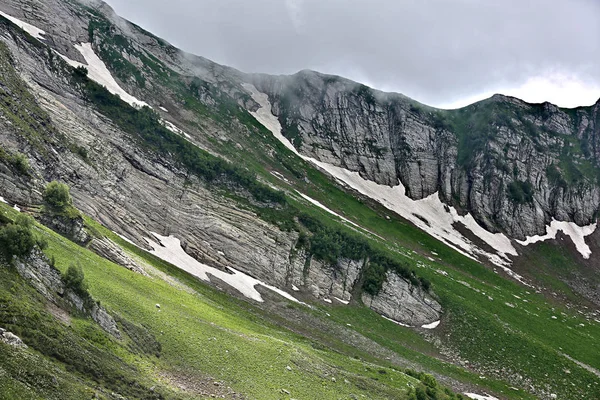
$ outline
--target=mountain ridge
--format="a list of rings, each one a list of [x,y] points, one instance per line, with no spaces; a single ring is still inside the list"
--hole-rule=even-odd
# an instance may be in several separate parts
[[[298,349],[295,334],[317,341],[309,344],[319,351],[334,348],[358,376],[378,398],[393,398],[392,369],[362,365],[362,359],[393,368],[417,364],[462,393],[487,393],[506,399],[563,397],[585,399],[597,394],[597,377],[582,365],[597,369],[598,309],[589,293],[598,285],[594,258],[584,259],[575,245],[583,242],[594,256],[600,247],[597,230],[577,230],[574,222],[563,222],[562,231],[572,234],[571,241],[543,214],[536,232],[553,227],[554,237],[525,247],[499,231],[512,228],[490,223],[488,231],[475,220],[475,208],[448,202],[442,190],[429,193],[423,182],[394,182],[397,162],[373,138],[398,138],[380,127],[402,127],[406,145],[395,143],[394,151],[415,152],[415,143],[426,150],[433,137],[450,154],[454,169],[473,168],[475,178],[488,166],[482,162],[488,148],[459,164],[458,140],[471,140],[476,112],[458,117],[407,100],[384,102],[368,88],[344,83],[308,73],[308,82],[293,82],[304,95],[285,103],[287,78],[254,78],[200,58],[184,59],[151,34],[125,32],[102,15],[70,1],[44,0],[49,27],[40,42],[0,18],[0,72],[5,82],[1,92],[0,195],[29,214],[41,213],[45,182],[59,179],[69,184],[74,201],[101,255],[125,264],[123,269],[50,232],[49,253],[62,273],[73,259],[81,260],[93,294],[109,311],[125,317],[124,333],[148,330],[164,348],[164,362],[145,364],[152,375],[175,374],[176,364],[201,381],[208,364],[219,374],[208,385],[221,381],[256,398],[278,398],[297,389],[307,396],[360,390],[352,375],[334,376],[303,349],[299,358],[262,358],[276,353],[280,337],[270,326],[285,326],[285,348]],[[480,114],[484,126],[503,126],[484,137],[511,139],[508,154],[527,153],[543,182],[549,177],[536,158],[544,146],[568,141],[574,147],[588,141],[583,137],[556,132],[588,115],[558,111],[549,105],[527,106],[516,104],[506,123],[504,109],[493,110],[491,120]],[[580,148],[563,155],[555,148],[543,162],[562,161],[555,181],[562,192],[570,190],[564,171],[576,172],[594,165]],[[508,175],[501,196],[512,194],[519,207],[530,207],[529,196],[536,200],[525,179],[526,173],[494,164],[488,172]],[[231,301],[250,311],[252,323],[240,323],[216,310],[240,316],[239,308],[227,312]],[[0,321],[16,333],[29,333],[0,308]],[[505,249],[498,266],[480,253],[471,254],[460,246],[491,253]],[[432,384],[420,396],[438,399],[452,394]],[[1,204],[0,230],[18,211]],[[249,299],[229,279],[249,282],[253,294]],[[131,98],[111,95],[109,77]],[[260,371],[251,371],[238,359],[260,361]],[[422,151],[415,165],[439,162]],[[267,290],[269,284],[311,308]],[[346,118],[342,129],[315,129]],[[525,271],[524,280],[506,279],[506,274]],[[228,374],[226,369],[243,371],[243,382]],[[133,259],[150,277],[129,269]],[[574,189],[594,186],[583,176]],[[393,111],[412,120],[383,118]],[[13,295],[1,288],[0,304]],[[490,141],[499,156],[504,154],[503,146]],[[213,293],[212,287],[218,287],[233,297]],[[458,239],[454,244],[431,229]],[[435,314],[419,312],[420,305],[429,307]],[[290,391],[286,373],[298,386]],[[11,2],[31,8],[38,2]],[[248,350],[257,346],[262,350],[253,357]],[[26,344],[38,348],[29,336],[24,336]],[[207,270],[193,270],[195,261]],[[564,268],[577,276],[562,276]],[[256,92],[241,84],[255,84]]]

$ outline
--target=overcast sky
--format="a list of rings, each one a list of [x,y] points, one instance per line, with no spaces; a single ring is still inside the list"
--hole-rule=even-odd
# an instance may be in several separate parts
[[[399,92],[430,105],[448,108],[461,106],[496,93],[511,95],[533,102],[550,101],[561,106],[590,105],[600,98],[600,0],[272,0],[106,0],[119,14],[184,50],[248,72],[290,74],[302,69],[310,69],[344,76],[382,90]]]

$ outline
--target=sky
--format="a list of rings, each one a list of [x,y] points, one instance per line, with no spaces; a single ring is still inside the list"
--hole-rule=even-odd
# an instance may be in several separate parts
[[[442,108],[457,108],[498,93],[514,96],[530,102],[549,101],[562,107],[590,106],[600,98],[600,0],[272,0],[106,0],[118,14],[186,51],[247,72],[290,74],[306,69],[343,76],[381,90],[402,93],[425,104]]]

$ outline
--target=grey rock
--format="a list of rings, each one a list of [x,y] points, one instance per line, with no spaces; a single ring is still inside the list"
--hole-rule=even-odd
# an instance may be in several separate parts
[[[101,256],[132,271],[139,273],[143,275],[147,275],[143,268],[140,266],[130,257],[116,244],[111,240],[105,237],[101,238],[95,238],[91,240],[88,247]]]
[[[0,341],[6,344],[19,348],[27,348],[27,345],[23,343],[23,341],[17,336],[11,332],[9,332],[5,330],[2,331],[4,332],[0,332]]]
[[[84,226],[83,218],[79,217],[73,218],[61,215],[49,214],[41,214],[40,220],[43,224],[60,234],[67,237],[77,243],[82,244],[87,244],[91,239]]]
[[[362,299],[363,303],[378,313],[398,322],[412,326],[419,326],[437,321],[441,318],[442,308],[438,302],[425,292],[410,285],[409,283],[392,272],[387,272],[386,280],[377,296],[372,296],[363,292]]]

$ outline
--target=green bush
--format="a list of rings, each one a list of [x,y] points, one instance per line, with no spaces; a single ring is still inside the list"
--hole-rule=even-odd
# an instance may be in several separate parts
[[[43,194],[43,198],[46,203],[51,207],[57,210],[66,210],[70,206],[72,206],[72,198],[71,198],[69,186],[63,183],[61,183],[54,181],[48,184]]]
[[[88,297],[88,287],[84,274],[82,267],[78,264],[71,264],[68,268],[66,273],[63,277],[63,280],[66,286],[82,297]]]
[[[0,228],[0,254],[6,259],[10,260],[15,256],[20,257],[28,255],[36,244],[36,239],[32,230],[33,220],[31,217],[22,214],[17,217],[16,221]]]
[[[528,181],[512,181],[508,186],[508,193],[509,197],[514,203],[518,204],[522,204],[529,203],[533,202],[533,197],[534,189],[532,184]]]
[[[29,175],[31,168],[29,162],[27,158],[24,154],[16,152],[17,153],[11,153],[0,147],[0,160],[10,165],[19,173],[23,175]]]

